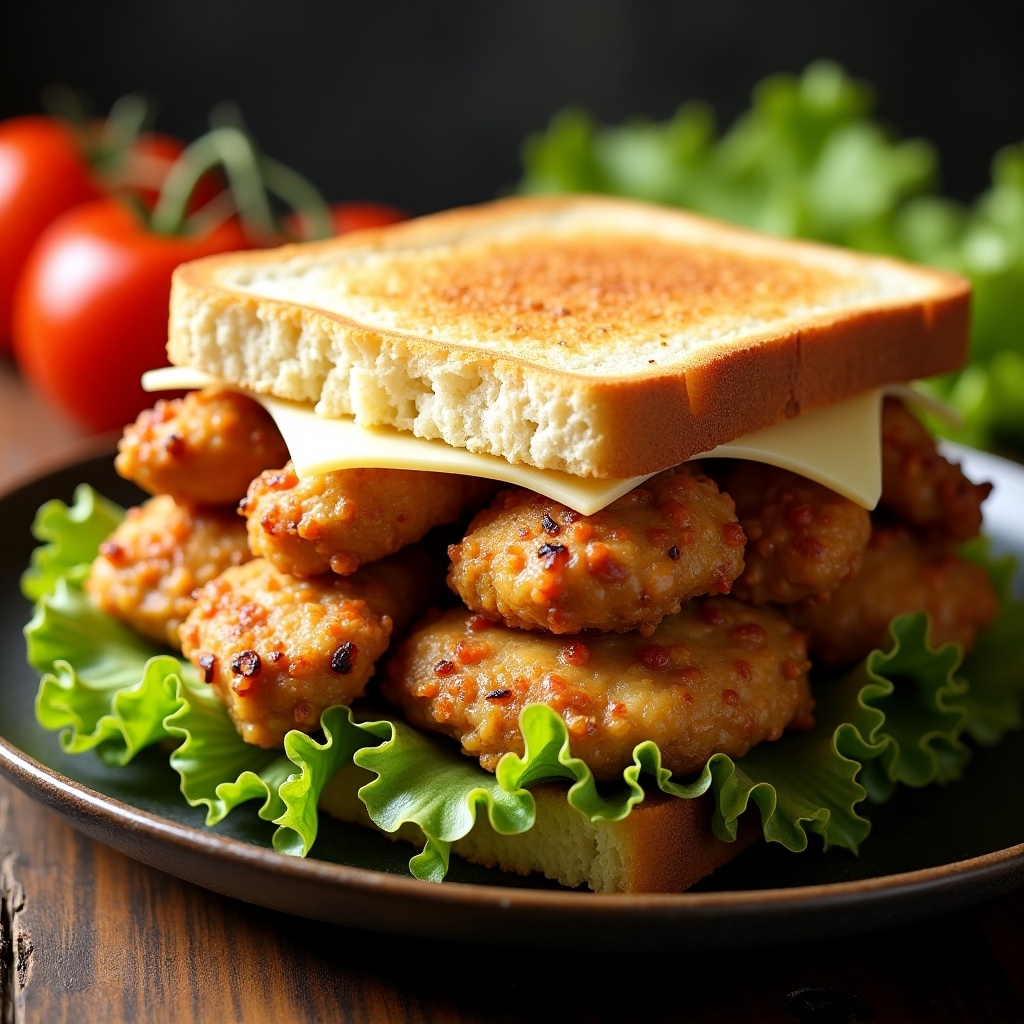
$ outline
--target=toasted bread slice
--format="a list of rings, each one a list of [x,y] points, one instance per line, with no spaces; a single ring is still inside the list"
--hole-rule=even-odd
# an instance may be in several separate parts
[[[960,367],[966,356],[969,285],[953,274],[821,245],[767,237],[686,213],[628,200],[579,196],[506,199],[316,243],[205,258],[178,268],[172,290],[168,353],[171,363],[202,370],[262,393],[315,404],[325,417],[354,416],[361,425],[387,425],[464,448],[581,476],[624,477],[655,472],[755,430],[882,385],[933,375]]]
[[[685,891],[746,849],[762,835],[755,813],[744,816],[736,840],[728,842],[715,838],[711,826],[712,804],[710,798],[683,799],[659,793],[650,794],[619,822],[592,822],[569,805],[564,787],[546,783],[530,789],[536,804],[536,824],[527,832],[509,836],[496,833],[482,816],[469,833],[453,844],[452,851],[470,862],[525,876],[536,873],[573,888],[582,886],[599,893],[661,893]],[[375,828],[357,794],[358,786],[372,780],[372,774],[348,764],[330,779],[320,798],[320,809],[336,819]],[[387,837],[422,846],[423,836],[415,826],[407,825]]]

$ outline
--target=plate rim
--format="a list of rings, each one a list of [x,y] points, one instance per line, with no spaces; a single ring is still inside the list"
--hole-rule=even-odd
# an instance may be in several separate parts
[[[518,901],[559,904],[581,900],[612,907],[625,905],[712,905],[736,902],[753,903],[801,902],[825,895],[855,896],[867,891],[904,890],[973,871],[1005,869],[1011,875],[1019,871],[1024,885],[1024,842],[969,858],[929,867],[859,879],[776,888],[640,894],[597,893],[570,889],[548,890],[496,886],[470,882],[433,883],[406,876],[311,857],[297,858],[266,847],[169,819],[102,793],[43,764],[0,736],[0,772],[26,792],[37,793],[44,803],[77,822],[81,816],[71,814],[72,809],[97,818],[114,819],[138,832],[141,827],[152,839],[169,837],[200,852],[209,847],[237,862],[269,861],[291,875],[351,875],[374,890],[392,886],[419,894],[463,892],[477,896],[492,894],[503,906]],[[73,805],[66,808],[63,796]]]
[[[612,894],[566,889],[541,889],[470,882],[431,883],[394,873],[312,857],[295,858],[260,845],[165,817],[101,792],[40,762],[0,735],[0,773],[32,799],[57,812],[81,832],[159,870],[237,899],[246,896],[211,882],[207,874],[177,870],[167,857],[141,856],[139,837],[153,848],[187,853],[192,859],[211,857],[211,871],[217,864],[267,871],[296,885],[328,881],[332,889],[357,896],[385,896],[421,908],[462,908],[490,914],[498,907],[507,919],[543,911],[556,920],[560,913],[607,916],[624,922],[637,921],[655,911],[664,926],[684,929],[676,935],[662,927],[654,929],[657,945],[681,948],[737,948],[759,942],[743,942],[734,935],[702,935],[699,944],[684,926],[708,921],[716,912],[729,911],[740,928],[779,909],[814,920],[870,896],[870,912],[865,923],[823,929],[825,938],[864,932],[883,926],[887,909],[932,891],[947,898],[904,919],[919,919],[977,903],[1024,886],[1024,842],[944,864],[863,878],[768,888],[644,894]],[[19,492],[41,484],[54,475],[111,453],[110,438],[102,437],[80,447],[72,459],[53,464],[0,493],[0,502],[16,500]],[[296,911],[268,899],[262,906],[361,929],[451,938],[442,924],[433,929],[406,929],[385,921],[358,920],[325,907],[323,914]],[[950,446],[957,455],[976,454],[1024,482],[1024,466],[997,455],[960,446]],[[507,935],[491,935],[486,941],[502,945],[519,942],[514,929]],[[609,945],[575,933],[578,948]],[[565,946],[564,928],[547,937]]]

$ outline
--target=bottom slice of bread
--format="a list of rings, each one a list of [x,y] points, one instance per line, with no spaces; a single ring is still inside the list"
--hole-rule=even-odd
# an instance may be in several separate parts
[[[756,821],[745,820],[736,840],[729,843],[716,838],[711,828],[712,804],[709,798],[685,799],[650,793],[622,822],[593,822],[567,804],[565,788],[551,783],[530,789],[536,803],[536,824],[526,833],[507,836],[496,833],[482,815],[468,834],[453,844],[453,852],[474,863],[524,875],[536,872],[572,888],[583,886],[600,893],[665,893],[685,890],[746,849],[760,834]],[[357,794],[358,787],[374,777],[353,765],[337,773],[326,786],[320,800],[320,809],[338,819],[375,828]],[[394,833],[380,832],[389,838],[422,845],[422,834],[411,824]]]

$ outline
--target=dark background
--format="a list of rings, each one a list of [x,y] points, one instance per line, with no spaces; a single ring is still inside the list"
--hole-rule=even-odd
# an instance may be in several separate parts
[[[1024,4],[1018,0],[974,0],[970,3],[785,0],[644,2],[640,0],[545,0],[347,4],[322,0],[33,0],[8,0],[0,17],[0,117],[40,110],[42,87],[58,80],[87,93],[104,114],[118,95],[143,90],[161,101],[157,127],[192,138],[206,130],[209,110],[221,100],[235,100],[265,151],[309,177],[330,200],[373,199],[395,202],[415,214],[493,197],[519,179],[521,141],[565,105],[581,105],[608,124],[636,114],[665,119],[686,99],[705,99],[716,108],[721,129],[748,107],[752,86],[772,71],[800,72],[814,58],[831,57],[877,88],[877,113],[901,136],[924,136],[938,146],[944,193],[968,202],[988,184],[991,154],[1001,145],[1024,140]]]

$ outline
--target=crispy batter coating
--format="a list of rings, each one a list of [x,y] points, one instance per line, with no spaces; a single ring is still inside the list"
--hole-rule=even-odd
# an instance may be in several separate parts
[[[178,399],[157,401],[152,409],[143,411],[134,423],[127,426],[119,443],[114,465],[118,473],[152,494],[168,493],[181,502],[234,505],[243,498],[250,481],[264,469],[282,465],[288,458],[288,451],[275,423],[259,402],[231,390],[211,388],[189,393]]]
[[[918,534],[929,540],[964,541],[979,534],[982,522],[981,505],[992,489],[991,482],[976,484],[966,478],[958,464],[951,463],[937,451],[935,443],[922,423],[897,398],[887,397],[883,405],[882,430],[883,482],[880,506],[898,519],[911,525]]]
[[[729,463],[718,478],[722,488],[735,500],[738,517],[747,537],[744,572],[734,584],[733,595],[754,604],[794,602],[825,592],[857,573],[871,533],[871,518],[867,510],[823,485],[783,469],[747,460]]]
[[[263,472],[253,480],[239,509],[247,520],[250,549],[256,554],[267,558],[280,570],[305,578],[329,571],[346,576],[361,565],[382,558],[423,537],[432,527],[453,522],[491,498],[497,485],[490,481],[454,474],[385,469],[346,469],[300,479],[290,462],[281,470]]]
[[[518,487],[502,491],[490,507],[475,516],[463,541],[450,547],[449,584],[470,609],[521,629],[542,629],[561,634],[590,629],[619,632],[639,628],[649,634],[663,617],[677,612],[684,601],[703,594],[727,594],[743,567],[745,537],[734,512],[733,501],[692,463],[659,474],[595,514],[584,517],[556,501]]]
[[[289,730],[316,731],[322,711],[335,704],[348,704],[362,694],[394,632],[401,631],[443,588],[443,568],[438,561],[414,546],[397,557],[372,564],[345,578],[330,574],[301,580],[281,572],[262,557],[225,572],[198,591],[195,607],[180,629],[183,651],[226,706],[243,740],[261,747],[278,747]]]
[[[777,739],[785,728],[810,728],[813,722],[805,637],[774,609],[750,607],[732,598],[708,598],[686,602],[681,612],[665,618],[649,638],[633,633],[599,633],[565,636],[507,628],[459,608],[434,615],[413,630],[390,657],[380,690],[414,725],[458,739],[464,751],[492,772],[506,751],[525,752],[517,718],[528,703],[545,703],[561,715],[567,726],[573,755],[585,760],[598,780],[617,777],[632,760],[632,750],[643,739],[658,742],[665,766],[679,776],[698,770],[715,751],[739,757],[760,741]]]
[[[231,566],[238,566],[250,559],[244,524],[233,511],[216,508],[179,505],[168,495],[159,495],[128,511],[123,521],[102,544],[85,583],[86,592],[100,609],[152,640],[180,649],[179,627],[194,606],[193,592]]]
[[[836,667],[858,663],[874,648],[889,646],[888,623],[897,615],[918,611],[928,612],[932,620],[930,640],[936,647],[952,640],[969,649],[979,635],[993,622],[999,602],[983,569],[959,557],[949,546],[917,540],[905,527],[875,527],[859,574],[830,593],[824,602],[808,601],[786,609],[793,622],[808,632],[811,652],[816,664]]]

